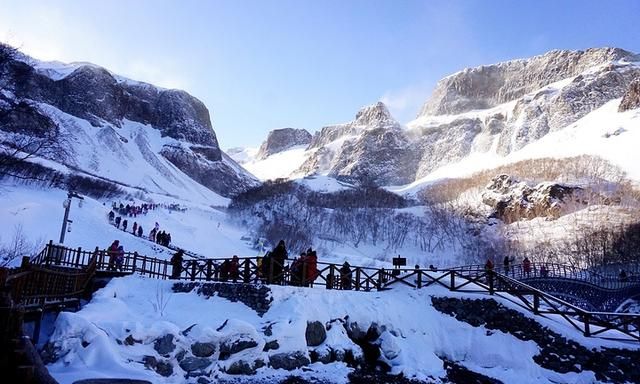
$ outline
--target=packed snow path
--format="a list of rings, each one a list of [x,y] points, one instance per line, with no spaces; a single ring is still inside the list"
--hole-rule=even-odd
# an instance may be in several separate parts
[[[603,335],[609,337],[620,336],[640,341],[640,314],[590,312],[499,272],[478,267],[465,267],[444,270],[398,269],[351,267],[348,273],[339,265],[319,262],[312,266],[302,265],[301,275],[296,276],[286,263],[270,262],[267,269],[260,258],[238,258],[234,269],[224,271],[219,266],[223,260],[213,259],[183,261],[174,267],[170,262],[133,253],[126,253],[121,263],[116,264],[107,252],[97,248],[92,252],[68,248],[50,243],[41,253],[25,263],[22,268],[8,271],[5,275],[15,301],[21,303],[27,308],[37,309],[60,304],[78,297],[87,287],[90,280],[96,276],[111,277],[137,273],[155,278],[194,281],[227,281],[242,283],[261,283],[312,287],[324,285],[325,289],[368,290],[374,289],[383,290],[397,284],[418,288],[434,285],[440,285],[457,292],[485,293],[502,295],[536,314],[543,315],[559,315],[586,336]]]

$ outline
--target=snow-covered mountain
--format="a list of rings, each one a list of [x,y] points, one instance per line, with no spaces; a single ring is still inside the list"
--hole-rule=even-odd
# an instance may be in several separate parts
[[[463,70],[441,80],[414,120],[403,127],[392,117],[384,104],[379,103],[363,108],[352,122],[322,128],[303,151],[297,146],[295,159],[301,164],[294,172],[289,165],[287,173],[278,176],[297,177],[311,175],[326,175],[350,182],[373,182],[379,185],[396,185],[409,184],[431,176],[435,171],[449,168],[456,163],[464,162],[467,173],[511,161],[526,147],[552,133],[562,131],[590,118],[595,112],[603,122],[603,114],[610,115],[610,121],[619,121],[617,114],[638,106],[638,85],[631,85],[640,75],[640,56],[618,48],[596,48],[583,51],[553,51],[534,57]],[[623,120],[632,125],[639,123],[632,111]],[[615,151],[602,151],[594,153],[605,158],[615,158]],[[260,170],[260,162],[270,161],[268,156],[253,161],[253,167]],[[477,162],[477,158],[491,159],[487,162]],[[281,157],[287,156],[286,151],[277,154]],[[608,107],[608,103],[614,103],[616,108]],[[608,131],[619,127],[607,126]]]
[[[195,195],[205,200],[219,195],[230,196],[258,184],[256,179],[221,151],[211,123],[209,112],[203,103],[184,91],[164,89],[118,76],[99,66],[85,63],[64,64],[42,62],[19,54],[2,65],[3,82],[0,97],[0,131],[4,144],[15,142],[15,135],[38,135],[44,131],[57,131],[67,144],[67,155],[64,159],[43,156],[56,163],[46,165],[59,170],[111,180],[117,183],[151,192],[181,196]]]

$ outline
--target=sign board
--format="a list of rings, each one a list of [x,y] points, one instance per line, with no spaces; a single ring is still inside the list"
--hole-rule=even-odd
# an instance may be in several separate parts
[[[394,257],[392,260],[394,266],[398,267],[402,266],[406,266],[407,261],[406,258],[400,257]]]

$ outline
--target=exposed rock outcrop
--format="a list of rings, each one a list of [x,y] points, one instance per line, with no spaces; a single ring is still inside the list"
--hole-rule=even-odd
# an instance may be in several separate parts
[[[624,111],[640,108],[640,76],[629,85],[628,89],[624,95],[619,107],[619,112],[626,112]]]
[[[256,156],[257,159],[264,159],[271,155],[281,152],[294,146],[307,145],[311,142],[312,136],[309,132],[304,129],[284,128],[274,130],[269,133],[266,140],[262,144]]]
[[[528,59],[515,60],[497,64],[478,67],[464,70],[449,76],[439,81],[431,97],[423,106],[418,116],[433,115],[457,114],[476,109],[486,109],[508,101],[515,100],[546,85],[577,75],[589,68],[625,58],[633,58],[637,57],[630,52],[617,48],[592,48],[585,51],[554,50]]]
[[[512,222],[523,218],[530,219],[536,217],[556,217],[560,215],[564,204],[570,201],[580,202],[582,188],[575,186],[564,185],[559,183],[544,182],[532,187],[507,175],[499,175],[493,179],[482,194],[483,202],[494,209],[492,216],[507,222]]]
[[[215,192],[225,196],[230,196],[258,184],[257,180],[230,159],[224,159],[212,126],[208,109],[201,101],[183,91],[163,89],[120,77],[101,67],[91,64],[72,64],[53,67],[19,54],[17,59],[6,62],[2,69],[3,88],[6,92],[0,95],[0,131],[13,132],[29,135],[40,135],[44,131],[64,129],[69,135],[69,142],[79,146],[78,152],[87,152],[85,146],[95,146],[94,153],[103,153],[105,148],[100,132],[111,129],[118,139],[113,145],[105,147],[124,163],[134,160],[126,136],[133,138],[134,134],[119,131],[133,123],[150,130],[160,131],[160,136],[173,139],[183,149],[177,154],[163,153],[179,170]],[[156,157],[157,150],[145,142],[142,149],[144,160],[151,161],[150,166],[179,188],[183,186]],[[99,157],[88,162],[83,158],[72,157],[65,160],[73,165],[76,170],[89,170],[100,175]],[[92,129],[77,126],[85,121],[95,128],[95,141],[85,133]],[[149,181],[148,185],[155,186],[163,184],[157,180]],[[118,176],[109,174],[110,179]]]

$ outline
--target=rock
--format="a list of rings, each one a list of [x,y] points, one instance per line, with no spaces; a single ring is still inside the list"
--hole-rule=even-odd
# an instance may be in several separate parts
[[[325,341],[326,337],[326,331],[324,326],[321,322],[317,321],[307,322],[307,326],[306,328],[305,335],[307,346],[317,346],[321,344]]]
[[[293,370],[301,367],[310,364],[310,360],[304,353],[300,351],[289,353],[280,353],[269,356],[269,363],[272,368],[277,369]]]
[[[159,338],[154,341],[154,349],[161,355],[166,355],[170,353],[175,350],[176,346],[173,342],[174,338],[173,334],[167,334]]]
[[[272,340],[270,341],[265,343],[265,346],[263,347],[263,351],[276,350],[280,348],[279,344],[277,340]]]
[[[210,384],[211,382],[210,380],[204,377],[198,377],[197,381],[195,381],[199,384]]]
[[[199,357],[209,357],[215,353],[216,347],[214,343],[210,342],[200,343],[202,342],[197,342],[193,344],[192,343],[191,348],[192,352],[194,356]]]
[[[624,95],[618,109],[619,112],[623,112],[634,109],[640,108],[640,77],[630,84],[628,89]]]
[[[80,129],[69,129],[70,138],[66,143],[81,142],[85,145],[93,146],[96,151],[107,149],[125,164],[133,159],[130,152],[133,146],[137,146],[144,159],[152,167],[158,170],[167,181],[176,185],[183,185],[159,159],[157,150],[150,147],[147,137],[159,132],[161,136],[175,139],[184,150],[173,155],[166,151],[163,155],[187,175],[218,193],[229,197],[259,184],[258,180],[240,167],[221,151],[211,121],[209,111],[201,101],[181,90],[157,88],[151,85],[121,78],[96,65],[88,64],[84,65],[70,64],[63,68],[67,75],[62,75],[54,70],[38,68],[36,60],[12,60],[3,67],[3,86],[12,91],[10,96],[0,95],[0,131],[19,131],[36,137],[44,131],[57,132],[61,123],[47,110],[56,108],[73,117],[84,120],[99,130],[96,141],[90,138]],[[125,137],[119,130],[128,121],[149,127],[138,131],[134,137]],[[76,156],[72,147],[69,162],[85,167]],[[219,184],[209,182],[201,175],[211,171],[211,178],[218,180]],[[94,171],[100,169],[100,159],[88,166]],[[34,103],[6,103],[2,99],[11,101],[30,100]],[[45,108],[34,108],[42,104]]]
[[[142,341],[134,339],[132,335],[128,335],[125,339],[124,341],[124,345],[131,346],[135,344],[143,343],[142,342]]]
[[[185,357],[187,352],[185,350],[181,350],[181,351],[175,354],[175,359],[179,362],[181,362]]]
[[[242,360],[237,361],[232,363],[226,371],[226,373],[233,375],[252,375],[256,373],[254,367],[250,364]]]
[[[146,355],[143,358],[143,363],[145,367],[146,368],[151,369],[155,369],[157,365],[157,360],[154,356]]]
[[[312,136],[309,132],[303,129],[285,128],[273,130],[269,133],[265,142],[263,142],[256,156],[257,159],[264,159],[271,155],[281,152],[294,146],[303,145],[307,145],[311,142]]]
[[[571,201],[579,202],[585,199],[582,188],[558,183],[543,182],[532,187],[505,174],[494,177],[482,193],[483,203],[492,207],[495,211],[491,216],[509,223],[523,218],[528,219],[536,217],[547,217],[554,218],[559,216],[565,203]]]
[[[230,356],[246,349],[257,347],[258,343],[254,340],[249,339],[247,340],[240,339],[242,340],[234,340],[231,344],[225,343],[221,344],[220,351],[219,360],[227,360]]]
[[[206,358],[194,357],[186,357],[178,364],[182,369],[187,372],[191,372],[204,369],[208,367],[212,361]]]
[[[155,371],[162,376],[167,377],[172,375],[173,373],[173,366],[170,362],[166,361],[161,361],[159,362],[158,362],[155,368]]]
[[[566,78],[575,76],[591,67],[635,56],[631,53],[618,48],[594,48],[583,51],[570,51],[554,50],[541,55],[526,59],[510,61],[492,65],[485,65],[464,70],[440,80],[429,100],[424,104],[418,116],[450,114],[457,114],[476,109],[486,109],[523,96],[544,86]]]

